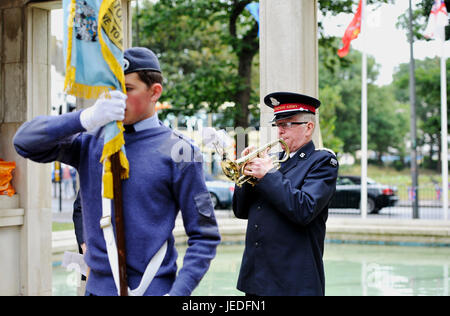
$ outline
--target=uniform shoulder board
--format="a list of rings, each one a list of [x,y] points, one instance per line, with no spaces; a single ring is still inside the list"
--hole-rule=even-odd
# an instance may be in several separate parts
[[[183,140],[186,136],[181,133],[181,131],[174,129],[172,129],[172,133],[176,136],[180,138],[183,138]]]
[[[335,158],[331,158],[330,161],[330,165],[334,166],[332,167],[337,167],[338,163],[338,162]]]
[[[195,144],[193,140],[186,135],[184,134],[180,131],[176,130],[172,130],[173,135],[189,143],[190,144],[194,145]]]
[[[316,151],[327,151],[333,155],[334,157],[331,157],[330,161],[330,165],[334,167],[337,167],[338,166],[338,162],[336,158],[335,157],[337,157],[335,153],[331,149],[325,148],[317,148]]]
[[[332,150],[328,148],[316,148],[315,150],[317,151],[324,150],[329,152],[335,156],[336,156],[336,155],[333,150]]]

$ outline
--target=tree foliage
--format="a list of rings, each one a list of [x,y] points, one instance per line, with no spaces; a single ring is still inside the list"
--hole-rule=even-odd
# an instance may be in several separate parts
[[[321,61],[327,57],[328,50],[321,50],[319,62],[319,77],[320,97],[324,105],[321,109],[321,128],[324,144],[336,151],[354,153],[361,148],[361,86],[362,80],[361,76],[362,68],[361,64],[362,56],[360,52],[352,49],[347,57],[348,65],[336,63],[332,69],[324,65]],[[389,87],[380,87],[374,84],[378,74],[378,66],[373,58],[368,55],[368,144],[370,149],[375,151],[380,161],[382,155],[394,150],[398,153],[404,152],[404,141],[408,131],[407,117],[409,112],[407,107],[395,98],[394,90]],[[334,121],[333,137],[327,134],[327,125]]]
[[[424,37],[424,33],[434,0],[423,0],[418,2],[412,13],[413,19],[412,18],[413,38],[414,41],[419,40],[431,40]],[[409,10],[400,16],[398,21],[397,26],[406,30],[409,30]],[[450,26],[446,26],[445,30],[446,36],[447,41],[450,37]],[[450,0],[445,0],[446,7],[450,10]]]
[[[171,112],[189,117],[202,109],[210,113],[219,113],[223,116],[215,125],[247,127],[253,115],[255,127],[259,125],[259,60],[258,56],[259,50],[258,25],[245,7],[252,0],[161,0],[157,1],[139,0],[139,12],[134,13],[140,32],[136,37],[140,45],[152,48],[160,59],[165,80],[163,100],[171,103],[174,107],[169,111],[163,111],[162,116]],[[336,52],[341,44],[340,38],[328,37],[319,23],[319,72],[320,98],[323,104],[320,110],[320,122],[324,145],[338,152],[347,152],[354,153],[360,149],[361,85],[361,54],[353,49],[346,58],[338,58]],[[408,130],[407,118],[409,114],[405,102],[394,89],[374,85],[378,72],[378,66],[370,56],[368,60],[369,100],[369,148],[375,150],[379,156],[394,149],[399,153],[404,152],[404,140]],[[355,13],[357,0],[319,0],[319,9],[324,17],[344,12]],[[369,4],[393,3],[393,0],[370,0]],[[231,102],[235,106],[223,108],[222,104]]]
[[[415,81],[416,79],[416,111],[419,131],[418,138],[418,146],[426,146],[429,150],[428,155],[431,159],[435,153],[441,152],[441,117],[440,74],[440,58],[427,58],[424,60],[416,60]],[[409,64],[400,64],[397,72],[394,75],[394,80],[393,85],[396,92],[396,99],[402,102],[409,102]],[[450,66],[447,61],[447,74],[450,70]],[[440,163],[440,155],[438,155],[438,160]],[[436,166],[440,166],[439,162]]]
[[[220,111],[219,107],[226,102],[235,102],[235,111],[225,110],[225,119],[231,119],[235,125],[248,127],[249,105],[258,103],[259,82],[253,82],[252,69],[255,70],[253,57],[259,52],[258,24],[244,8],[251,0],[232,1],[204,0],[161,0],[155,3],[144,1],[138,17],[142,32],[140,43],[153,49],[158,55],[161,61],[165,78],[165,99],[174,106],[174,112],[180,112],[186,115],[192,115],[202,108],[210,112],[216,113]]]
[[[258,60],[259,44],[257,23],[245,8],[248,3],[259,1],[249,0],[162,0],[156,1],[140,0],[137,25],[141,33],[138,37],[140,45],[151,47],[160,57],[165,77],[166,92],[164,96],[175,108],[171,111],[190,115],[203,108],[210,112],[218,113],[221,104],[232,101],[236,107],[223,110],[224,122],[229,122],[235,126],[248,127],[250,111],[249,105],[259,104],[259,89]],[[319,8],[323,15],[355,11],[355,0],[319,0]],[[347,60],[338,59],[335,53],[339,44],[327,37],[321,32],[320,40],[322,49],[329,49],[328,60],[324,61],[325,65],[346,64]],[[388,3],[394,0],[370,0],[369,3]],[[258,115],[257,107],[253,106],[254,115]]]

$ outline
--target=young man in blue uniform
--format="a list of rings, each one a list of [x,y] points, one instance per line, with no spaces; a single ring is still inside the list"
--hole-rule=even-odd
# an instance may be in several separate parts
[[[297,295],[325,295],[325,281],[323,263],[323,257],[326,222],[328,215],[328,205],[335,191],[338,171],[338,164],[335,154],[329,151],[316,149],[312,141],[312,136],[315,125],[315,113],[321,102],[313,97],[292,93],[278,92],[267,95],[264,100],[266,105],[274,109],[273,125],[278,127],[278,134],[286,143],[290,151],[290,158],[282,164],[279,170],[274,169],[272,159],[267,156],[253,159],[245,168],[244,173],[259,179],[256,185],[244,184],[242,188],[236,187],[233,202],[233,209],[236,217],[248,220],[245,246],[237,288],[249,295],[267,296],[278,295],[292,296]],[[242,154],[247,155],[252,148],[246,148]]]
[[[81,193],[84,239],[87,248],[85,260],[90,269],[86,290],[89,295],[117,295],[118,291],[115,284],[100,223],[102,215],[102,199],[101,195],[102,167],[100,161],[104,140],[104,125],[112,121],[123,121],[125,125],[125,147],[130,166],[129,179],[122,181],[128,287],[132,289],[138,287],[148,264],[167,241],[167,250],[148,288],[144,289],[144,295],[190,295],[208,269],[210,262],[214,257],[220,238],[212,204],[205,183],[199,149],[165,126],[159,121],[154,107],[162,92],[162,76],[158,59],[151,50],[144,48],[132,48],[125,51],[124,67],[127,95],[117,91],[111,91],[111,98],[99,98],[93,106],[81,111],[55,116],[40,116],[24,124],[18,131],[14,139],[15,148],[21,156],[39,162],[49,162],[57,160],[75,167],[79,173]],[[179,210],[182,215],[189,246],[184,257],[183,266],[177,274],[177,254],[172,233]]]

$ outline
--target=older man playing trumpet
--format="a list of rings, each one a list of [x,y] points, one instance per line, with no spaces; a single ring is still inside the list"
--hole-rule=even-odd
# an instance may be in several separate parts
[[[233,201],[233,212],[239,218],[248,219],[245,247],[237,288],[249,295],[267,296],[280,295],[308,295],[321,296],[325,294],[325,280],[323,262],[324,242],[329,203],[335,191],[338,171],[338,164],[335,154],[328,150],[316,149],[312,141],[312,137],[315,126],[315,113],[320,104],[320,100],[304,95],[285,92],[278,92],[267,95],[264,100],[266,105],[274,109],[275,116],[271,123],[278,128],[279,137],[283,139],[289,149],[290,157],[279,169],[274,168],[273,161],[268,155],[252,159],[245,167],[244,174],[259,179],[254,186],[247,183],[241,187],[236,186]],[[248,155],[252,149],[247,147],[241,155]]]

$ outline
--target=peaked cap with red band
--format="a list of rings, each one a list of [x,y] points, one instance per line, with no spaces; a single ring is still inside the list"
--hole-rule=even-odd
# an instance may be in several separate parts
[[[319,100],[309,96],[295,93],[287,92],[276,92],[267,95],[264,99],[264,103],[268,106],[274,109],[274,113],[275,115],[271,122],[273,122],[281,119],[285,119],[295,115],[303,112],[315,114],[317,109],[321,104]]]

